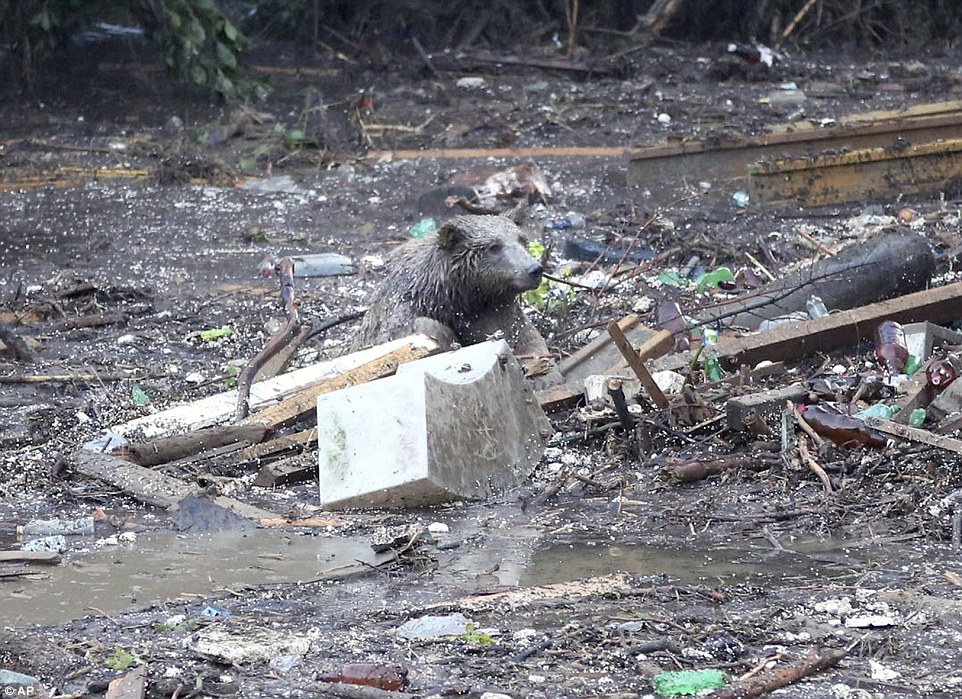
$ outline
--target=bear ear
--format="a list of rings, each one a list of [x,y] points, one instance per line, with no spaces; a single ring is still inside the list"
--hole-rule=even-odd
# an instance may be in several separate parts
[[[524,220],[526,211],[528,207],[526,201],[522,200],[513,208],[505,211],[500,214],[520,226]]]
[[[438,246],[442,249],[452,249],[464,238],[464,231],[458,225],[456,221],[450,220],[442,224],[437,232]]]

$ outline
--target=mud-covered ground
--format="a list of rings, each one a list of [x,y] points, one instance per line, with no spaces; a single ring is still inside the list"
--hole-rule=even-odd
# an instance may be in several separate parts
[[[645,145],[670,137],[755,133],[770,124],[950,99],[958,88],[960,54],[912,56],[787,53],[772,69],[741,64],[718,45],[658,44],[620,55],[599,74],[487,63],[467,54],[437,56],[433,73],[421,61],[350,62],[278,48],[255,59],[277,90],[247,115],[184,92],[151,68],[137,44],[101,53],[85,49],[35,98],[8,90],[0,104],[0,313],[36,353],[32,364],[0,353],[0,538],[13,547],[13,526],[35,518],[73,518],[99,510],[96,539],[130,530],[139,538],[106,550],[85,537],[66,552],[61,566],[93,589],[99,576],[127,588],[108,603],[58,602],[65,594],[42,566],[0,581],[0,667],[37,676],[50,695],[101,696],[108,681],[142,661],[148,665],[148,696],[311,696],[338,689],[317,680],[355,661],[406,667],[412,694],[631,697],[652,693],[652,676],[666,670],[721,668],[731,677],[797,660],[814,649],[849,651],[846,660],[779,694],[788,697],[955,697],[962,689],[962,613],[958,553],[949,547],[952,507],[944,498],[960,488],[960,466],[950,453],[904,443],[886,450],[837,452],[826,460],[835,493],[827,494],[813,473],[774,454],[770,464],[679,487],[662,478],[664,459],[756,449],[717,421],[726,397],[705,398],[702,427],[653,428],[642,458],[631,457],[618,430],[590,433],[614,415],[586,409],[552,416],[560,436],[527,484],[493,501],[418,511],[337,514],[327,527],[289,530],[265,545],[260,530],[245,531],[234,548],[260,551],[248,567],[228,570],[233,551],[187,538],[192,568],[210,573],[201,587],[136,559],[153,536],[174,527],[167,515],[71,471],[71,454],[114,424],[227,389],[230,370],[258,352],[282,320],[274,278],[260,275],[264,260],[311,252],[341,252],[359,263],[355,276],[297,280],[302,316],[321,321],[362,307],[380,273],[378,261],[425,215],[441,211],[421,195],[465,178],[533,161],[527,157],[391,157],[391,150]],[[869,223],[910,204],[921,218],[919,229],[943,252],[939,281],[948,280],[959,235],[958,203],[949,197],[775,213],[732,207],[733,183],[699,187],[699,172],[663,201],[644,183],[629,186],[625,156],[536,157],[551,194],[527,212],[532,231],[550,218],[578,211],[589,221],[583,236],[606,242],[635,234],[657,262],[601,295],[580,288],[564,310],[532,314],[560,358],[581,346],[609,321],[634,311],[653,323],[649,300],[678,297],[687,313],[712,300],[659,286],[657,272],[682,268],[695,254],[706,269],[768,258],[775,272],[812,255],[798,229],[826,245],[870,234]],[[364,549],[377,527],[439,523],[395,564],[341,578],[325,555],[288,554],[285,547],[340,539]],[[234,474],[229,494],[287,516],[323,516],[311,483],[270,490],[250,486],[253,474]],[[761,382],[759,389],[838,364],[851,375],[874,370],[868,345],[813,358]],[[408,619],[459,612],[474,625],[444,640],[411,640],[396,631]],[[353,326],[332,328],[294,361],[301,365],[343,353]],[[777,107],[765,98],[788,81],[805,91],[805,102]],[[263,576],[292,556],[304,564],[277,583]],[[554,266],[564,265],[562,233],[544,233]],[[561,58],[552,46],[531,48],[527,58]],[[232,327],[230,337],[204,341],[201,330]],[[225,659],[225,643],[246,641],[252,646]],[[463,77],[482,77],[482,85],[457,86]],[[211,605],[231,615],[204,616]]]

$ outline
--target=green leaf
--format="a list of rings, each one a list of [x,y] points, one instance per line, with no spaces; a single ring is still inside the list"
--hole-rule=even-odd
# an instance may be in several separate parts
[[[225,20],[223,31],[227,39],[232,42],[236,42],[239,35],[238,31],[231,22]]]
[[[200,334],[201,339],[206,340],[213,340],[231,336],[233,333],[233,329],[228,326],[221,326],[223,327],[201,331]]]
[[[146,392],[138,385],[133,385],[131,389],[131,396],[134,404],[138,406],[146,405],[152,403]]]
[[[237,60],[234,54],[226,45],[219,41],[215,45],[216,54],[219,61],[225,66],[229,68],[235,68],[237,65]]]
[[[191,78],[196,85],[205,85],[207,81],[207,73],[201,65],[194,65],[191,69]]]

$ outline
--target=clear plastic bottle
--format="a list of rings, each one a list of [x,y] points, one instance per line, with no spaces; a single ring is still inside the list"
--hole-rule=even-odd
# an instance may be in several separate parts
[[[908,350],[902,325],[896,321],[885,320],[875,329],[875,354],[880,363],[893,374],[901,373],[909,356]]]

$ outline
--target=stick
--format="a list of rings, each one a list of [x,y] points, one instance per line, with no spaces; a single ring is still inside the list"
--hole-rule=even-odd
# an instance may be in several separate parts
[[[278,265],[281,288],[281,301],[287,314],[288,322],[283,331],[273,336],[262,351],[252,359],[240,374],[237,384],[238,395],[234,421],[239,422],[248,416],[250,412],[250,406],[249,402],[251,385],[257,372],[269,359],[280,351],[298,335],[300,328],[300,323],[294,298],[293,281],[294,262],[289,258],[285,258]]]
[[[803,438],[798,441],[798,449],[802,459],[813,473],[815,473],[822,482],[825,491],[828,495],[833,493],[833,488],[829,478],[825,470],[813,459]]]
[[[816,1],[817,0],[809,0],[806,3],[793,18],[782,33],[782,39],[787,39],[793,32],[797,26],[809,11]]]
[[[759,697],[791,684],[810,675],[833,666],[847,656],[848,651],[844,649],[835,649],[821,650],[816,647],[810,650],[801,660],[744,681],[737,681],[725,687],[716,689],[712,699],[751,699]]]
[[[652,400],[659,408],[664,409],[668,407],[669,403],[667,398],[655,382],[643,361],[634,349],[617,322],[612,322],[608,327],[608,333],[627,362],[629,366],[642,383]]]

